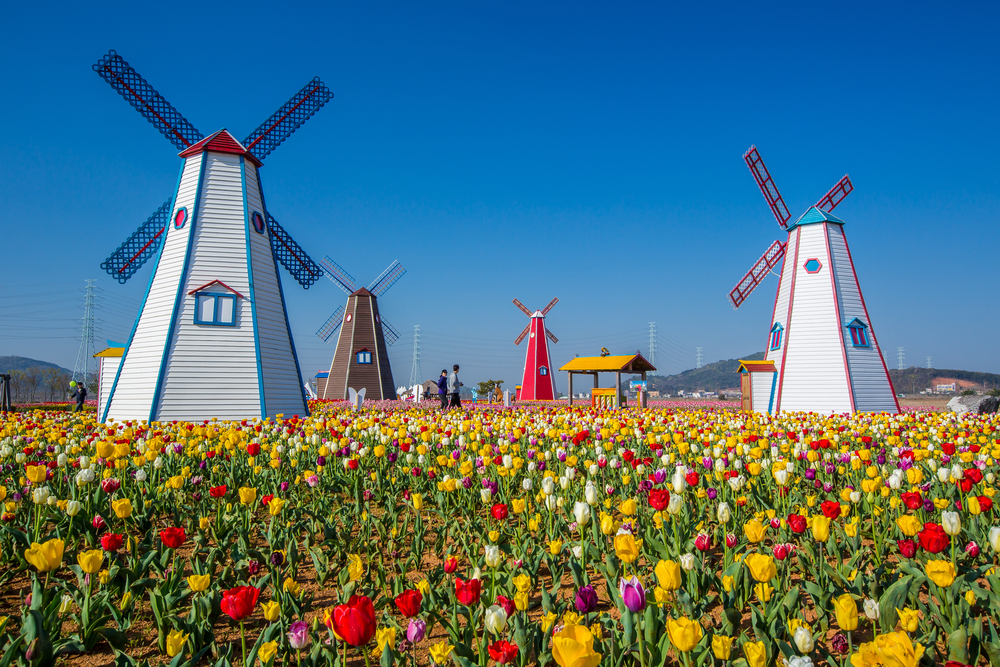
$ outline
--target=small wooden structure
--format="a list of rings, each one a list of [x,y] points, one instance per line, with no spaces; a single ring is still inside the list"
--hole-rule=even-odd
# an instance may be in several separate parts
[[[590,357],[576,357],[559,369],[568,373],[568,385],[569,405],[573,404],[573,376],[577,374],[593,375],[594,389],[597,390],[599,382],[598,374],[604,372],[610,372],[615,374],[615,391],[613,395],[613,407],[622,407],[624,400],[621,394],[621,374],[639,374],[644,381],[648,372],[652,372],[656,370],[641,354],[637,353],[632,355],[614,355]]]
[[[739,360],[739,366],[741,394],[741,409],[745,412],[773,413],[777,376],[774,361],[753,361]]]
[[[97,415],[100,416],[107,402],[114,381],[125,352],[125,347],[111,346],[93,356],[99,360],[98,370]]]

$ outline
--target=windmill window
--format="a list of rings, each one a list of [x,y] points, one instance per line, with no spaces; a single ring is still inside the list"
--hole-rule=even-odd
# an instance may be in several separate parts
[[[372,364],[372,357],[371,352],[366,349],[362,349],[357,352],[356,358],[358,364]]]
[[[544,376],[548,375],[548,371],[547,367],[543,366],[539,367],[539,375]]]
[[[258,233],[263,234],[265,230],[265,223],[262,215],[260,212],[254,211],[251,216],[251,220],[254,230]]]
[[[195,313],[195,324],[222,326],[235,326],[236,302],[236,296],[232,294],[219,294],[202,292],[195,295],[196,302]]]
[[[772,350],[777,350],[781,348],[783,333],[783,328],[778,322],[771,328],[771,333],[769,349]]]
[[[870,342],[867,330],[867,326],[856,317],[848,326],[853,347],[862,348],[866,348],[870,347]]]
[[[181,207],[175,211],[173,222],[174,222],[175,228],[183,228],[187,220],[188,214],[186,207]]]

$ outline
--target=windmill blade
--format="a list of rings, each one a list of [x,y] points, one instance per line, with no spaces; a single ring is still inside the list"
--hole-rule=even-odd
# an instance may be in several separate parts
[[[775,184],[755,146],[751,147],[745,154],[744,158],[775,217],[783,229],[787,227],[787,223],[791,216]]]
[[[831,212],[854,189],[848,175],[845,175],[815,206],[818,208],[827,212]]]
[[[522,341],[528,334],[530,330],[530,322],[524,329],[521,333],[516,339],[514,343],[515,345],[519,345]]]
[[[267,212],[267,220],[271,245],[274,255],[303,288],[307,289],[323,275],[323,271],[301,248],[276,221],[271,214]]]
[[[385,318],[380,316],[381,323],[383,330],[383,336],[389,346],[393,345],[399,338],[399,333]]]
[[[334,96],[319,78],[315,77],[269,118],[243,140],[243,144],[252,155],[261,161],[294,132]]]
[[[349,295],[353,293],[357,289],[354,278],[327,255],[320,263],[328,278],[337,285]]]
[[[343,315],[345,310],[344,306],[340,306],[320,328],[315,334],[325,342],[328,342],[330,338],[339,328],[343,321]]]
[[[546,330],[546,334],[549,339],[554,343],[558,343],[558,341],[557,337],[553,334],[547,328]]]
[[[93,69],[104,79],[144,117],[152,124],[178,149],[182,150],[202,140],[205,136],[189,122],[115,51],[111,50],[94,65]]]
[[[519,300],[515,298],[512,302],[515,306],[519,308],[523,313],[529,317],[533,316],[532,315],[531,311],[526,308]]]
[[[545,315],[558,303],[559,299],[554,297],[551,302],[541,311],[542,315]]]
[[[380,297],[397,281],[406,273],[406,269],[396,260],[385,269],[367,288],[375,297]]]
[[[776,239],[753,267],[729,294],[730,300],[734,308],[738,308],[755,288],[760,284],[772,269],[781,261],[785,253],[785,245]]]
[[[172,199],[168,199],[110,256],[101,264],[101,268],[118,281],[123,284],[143,266],[145,262],[158,251],[171,211]]]

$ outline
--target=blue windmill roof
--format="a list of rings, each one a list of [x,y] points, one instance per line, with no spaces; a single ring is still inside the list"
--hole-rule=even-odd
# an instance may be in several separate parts
[[[814,206],[809,209],[792,224],[787,227],[790,230],[799,225],[812,224],[827,222],[843,225],[844,221]]]

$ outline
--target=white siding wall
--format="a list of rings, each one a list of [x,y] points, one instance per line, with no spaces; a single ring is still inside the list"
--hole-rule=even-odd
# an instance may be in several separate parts
[[[752,408],[754,412],[763,413],[767,413],[770,399],[773,380],[776,374],[772,372],[756,372],[751,374],[752,400]]]
[[[267,416],[272,417],[279,413],[304,415],[308,411],[303,399],[302,387],[296,367],[285,317],[285,308],[279,288],[279,277],[275,270],[275,263],[267,234],[259,234],[251,228],[249,235],[252,259],[258,330]],[[266,215],[261,203],[255,167],[248,161],[245,166],[248,209]]]
[[[142,420],[150,418],[153,396],[162,359],[171,316],[187,252],[188,236],[192,228],[193,206],[197,188],[202,158],[200,154],[188,158],[185,162],[173,211],[181,207],[188,208],[188,222],[180,229],[174,227],[172,212],[156,269],[152,277],[145,304],[126,354],[122,361],[114,394],[110,398],[108,417],[118,420]]]
[[[856,409],[863,412],[874,411],[897,412],[897,406],[872,326],[865,311],[853,264],[848,251],[846,240],[842,225],[829,225],[829,239],[839,297],[841,334],[844,339],[855,397]],[[867,324],[871,348],[854,348],[846,325],[856,318]]]
[[[122,359],[121,357],[100,357],[100,382],[98,390],[98,399],[97,414],[99,419],[107,402],[110,391]]]
[[[797,233],[794,229],[788,236],[783,266],[780,278],[773,318],[766,334],[765,360],[774,361],[776,370],[779,374],[780,372],[785,341],[784,334],[781,347],[775,351],[770,351],[770,330],[775,323],[779,323],[787,330],[786,324],[793,271],[791,270],[795,262],[795,252],[797,245]]]
[[[822,413],[850,412],[852,408],[838,316],[831,278],[831,263],[827,250],[824,228],[829,222],[799,226],[799,245],[796,262],[785,267],[786,274],[789,270],[795,271],[795,289],[790,320],[785,324],[785,359],[779,380],[780,411],[812,411]],[[810,274],[803,268],[807,260],[816,257],[823,266],[818,273]]]
[[[205,173],[198,213],[195,221],[192,254],[173,331],[156,418],[161,421],[173,420],[232,419],[260,416],[258,382],[247,269],[243,194],[239,155],[208,152],[206,160]],[[199,325],[194,323],[195,296],[188,293],[214,280],[220,280],[245,298],[237,299],[236,326]],[[215,285],[211,291],[226,292],[221,286]]]

